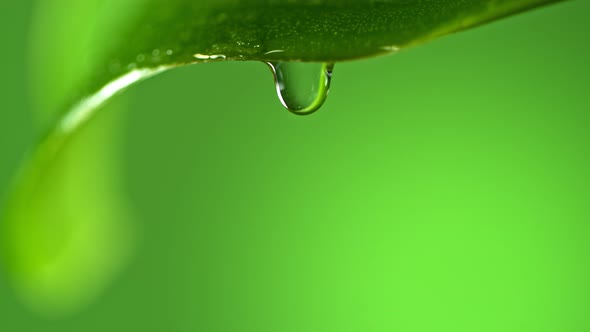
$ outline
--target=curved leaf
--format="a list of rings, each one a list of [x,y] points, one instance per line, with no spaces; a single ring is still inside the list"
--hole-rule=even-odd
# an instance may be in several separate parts
[[[68,49],[67,62],[62,59],[55,60],[75,72],[62,89],[53,93],[55,99],[63,98],[54,105],[43,107],[61,113],[85,113],[68,116],[62,129],[68,129],[76,126],[74,119],[83,120],[106,99],[129,84],[169,68],[203,62],[226,60],[275,62],[280,61],[337,62],[397,52],[405,48],[420,44],[444,35],[479,25],[509,15],[562,0],[418,0],[414,1],[400,0],[214,0],[178,0],[164,1],[156,0],[108,1],[100,7],[100,1],[94,0],[86,4],[87,31],[82,42],[72,44],[75,37],[67,40],[67,45],[54,44],[52,38],[44,38],[43,51]],[[47,82],[64,70],[60,67],[49,69],[54,72],[46,77],[43,89],[49,88]],[[48,68],[45,61],[38,69]],[[72,6],[62,6],[67,11]]]
[[[88,132],[79,130],[107,100],[134,83],[174,67],[204,62],[225,60],[278,62],[283,61],[336,62],[393,53],[447,34],[560,0],[221,0],[87,0],[61,0],[40,3],[32,54],[37,107],[41,123],[52,128],[34,152],[19,178],[3,224],[5,240],[3,250],[16,283],[27,300],[42,311],[68,312],[91,300],[113,276],[129,253],[129,214],[117,193],[116,164],[112,149],[107,143],[116,144],[116,119]]]

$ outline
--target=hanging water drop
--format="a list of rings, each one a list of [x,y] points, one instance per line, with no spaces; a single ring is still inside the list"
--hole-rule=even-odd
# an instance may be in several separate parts
[[[267,62],[274,75],[277,92],[279,98],[284,107],[294,114],[303,115],[311,114],[318,110],[323,105],[327,98],[329,91],[334,64],[322,63],[282,62]]]

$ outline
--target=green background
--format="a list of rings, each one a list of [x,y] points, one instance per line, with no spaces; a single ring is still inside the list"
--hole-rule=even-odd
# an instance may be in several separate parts
[[[125,106],[123,138],[120,184],[138,223],[138,249],[124,270],[94,303],[67,318],[49,319],[34,313],[19,301],[3,271],[0,275],[0,326],[6,331],[586,331],[590,330],[590,101],[587,96],[590,83],[589,2],[571,1],[465,32],[392,56],[336,65],[331,95],[323,109],[311,117],[297,117],[283,110],[276,98],[270,71],[261,63],[211,63],[175,70],[137,85],[114,102]],[[33,1],[0,3],[3,69],[0,120],[0,188],[3,196],[22,159],[37,137],[28,96],[27,44]],[[106,110],[86,131],[97,130],[117,115]]]

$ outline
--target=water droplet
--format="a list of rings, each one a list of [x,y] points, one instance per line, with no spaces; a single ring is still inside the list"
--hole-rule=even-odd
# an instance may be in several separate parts
[[[282,50],[273,50],[269,51],[263,54],[268,55],[276,53],[283,53],[286,51]]]
[[[388,46],[384,46],[380,48],[383,50],[389,52],[398,52],[402,49],[398,46],[394,45],[390,45]]]
[[[221,60],[225,60],[227,57],[225,55],[219,54],[208,55],[206,54],[202,54],[196,53],[198,54],[194,54],[194,57],[199,60],[208,60],[212,61]]]
[[[320,63],[286,62],[268,62],[268,64],[274,74],[277,92],[279,98],[281,102],[290,112],[300,115],[306,115],[311,114],[318,110],[323,105],[327,98],[329,91],[334,64]]]

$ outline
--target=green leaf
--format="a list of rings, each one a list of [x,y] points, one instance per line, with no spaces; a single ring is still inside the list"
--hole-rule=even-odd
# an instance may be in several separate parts
[[[138,80],[170,68],[203,62],[225,60],[336,62],[397,52],[447,34],[479,25],[496,19],[561,0],[348,0],[172,0],[92,1],[73,5],[67,0],[61,0],[64,4],[45,4],[44,12],[58,11],[53,15],[61,20],[76,17],[72,27],[65,22],[53,22],[59,31],[64,23],[68,26],[63,43],[55,42],[48,30],[53,25],[42,22],[43,37],[38,38],[43,59],[35,72],[41,72],[43,86],[38,90],[53,89],[50,94],[56,102],[43,107],[47,112],[76,113],[63,118],[62,124],[64,132],[74,127],[115,92]],[[54,88],[56,78],[65,71],[70,73],[61,88]],[[47,66],[48,62],[62,65],[57,67]],[[84,7],[77,11],[74,7]]]
[[[318,62],[330,63],[394,53],[448,34],[560,0],[240,0],[86,0],[57,0],[40,2],[33,39],[32,64],[36,109],[41,125],[49,130],[18,177],[3,223],[4,254],[16,285],[28,302],[43,313],[67,313],[87,303],[98,294],[124,264],[133,238],[130,213],[117,193],[117,116],[114,112],[83,127],[107,101],[132,84],[172,68],[211,61]]]

